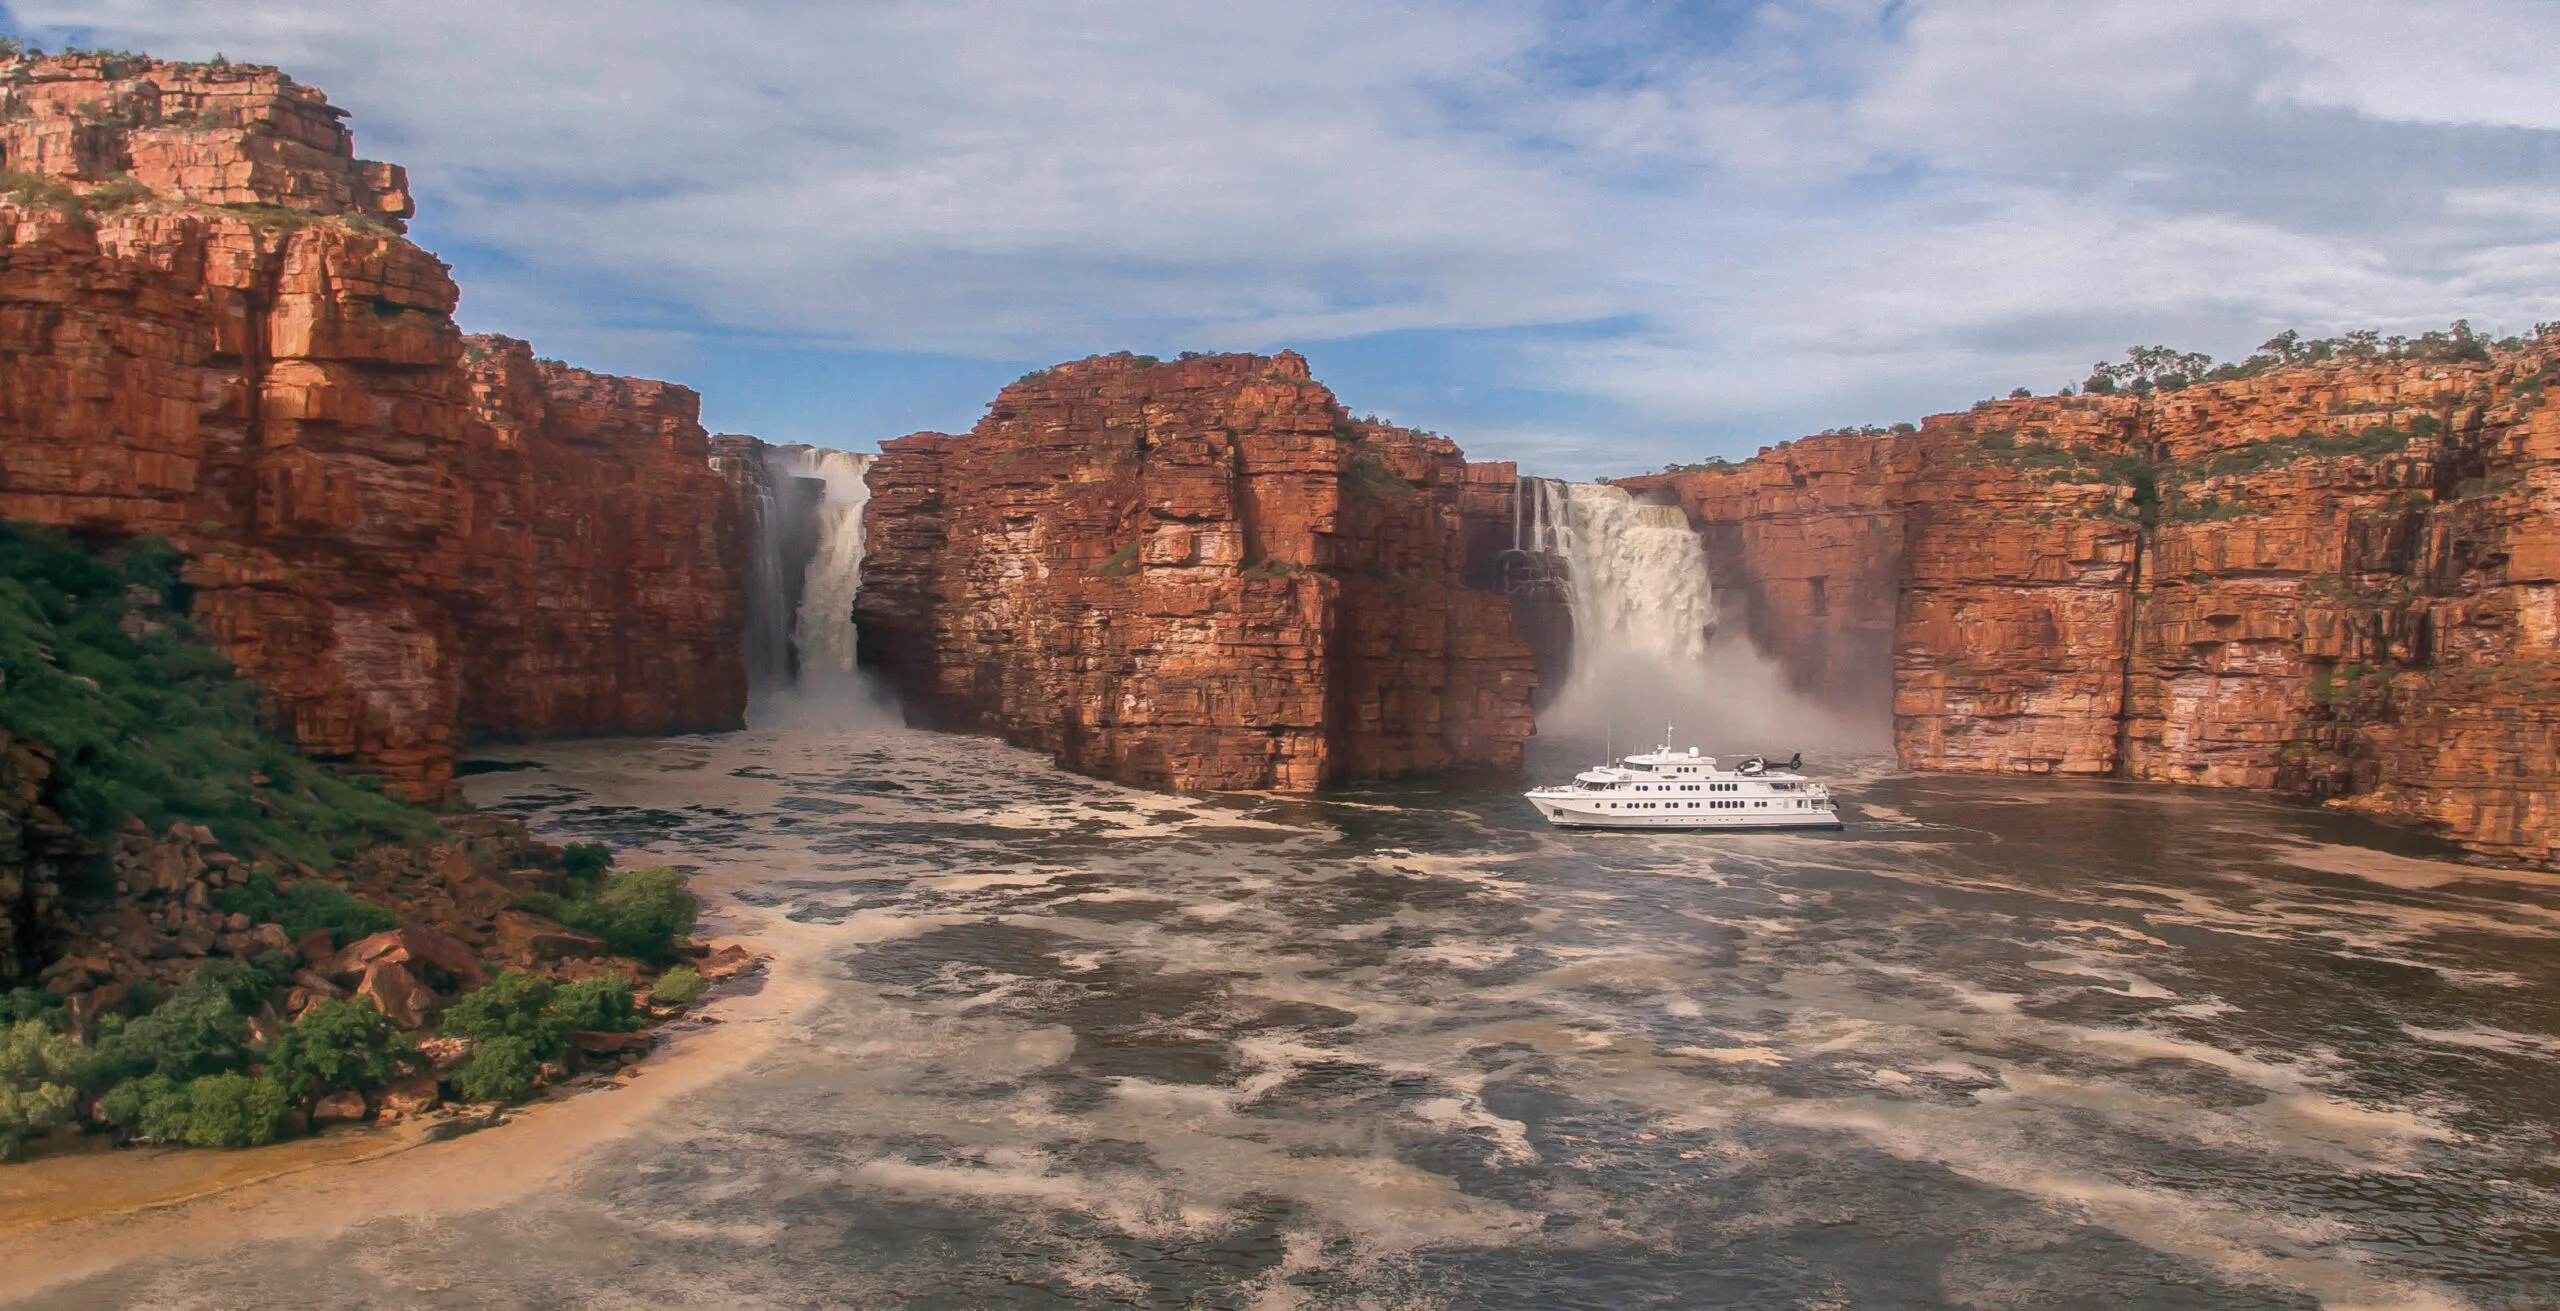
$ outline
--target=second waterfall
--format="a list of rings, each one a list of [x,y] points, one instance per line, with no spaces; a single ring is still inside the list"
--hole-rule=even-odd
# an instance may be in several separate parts
[[[1735,752],[1867,746],[1866,737],[1788,685],[1783,673],[1738,633],[1719,623],[1720,611],[1704,546],[1680,507],[1640,503],[1618,486],[1529,478],[1518,484],[1514,554],[1550,593],[1560,589],[1572,637],[1563,654],[1562,684],[1538,715],[1540,736],[1598,743],[1613,737],[1621,750],[1651,744],[1669,727],[1681,744]]]

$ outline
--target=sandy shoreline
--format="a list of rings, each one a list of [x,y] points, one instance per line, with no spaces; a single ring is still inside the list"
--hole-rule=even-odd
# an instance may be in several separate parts
[[[568,1174],[594,1149],[646,1130],[654,1114],[673,1101],[741,1070],[774,1044],[780,1021],[816,990],[813,980],[786,960],[774,960],[759,991],[715,999],[701,1014],[718,1022],[679,1032],[629,1080],[566,1098],[513,1108],[504,1124],[443,1142],[429,1142],[423,1124],[303,1139],[237,1152],[78,1153],[28,1162],[0,1177],[0,1299],[14,1300],[136,1260],[211,1252],[254,1240],[322,1238],[383,1217],[457,1214],[502,1205]]]

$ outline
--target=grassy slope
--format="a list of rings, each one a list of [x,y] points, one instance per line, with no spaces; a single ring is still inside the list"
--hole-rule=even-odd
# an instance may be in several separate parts
[[[184,621],[185,599],[176,550],[151,537],[102,555],[86,552],[51,530],[0,523],[0,727],[45,743],[57,753],[57,806],[70,824],[103,839],[132,815],[157,829],[177,820],[207,825],[233,852],[265,850],[323,867],[373,841],[426,835],[433,825],[425,811],[382,795],[367,779],[349,781],[302,757],[258,721],[257,690]],[[156,600],[157,631],[127,633],[128,588],[143,589]]]

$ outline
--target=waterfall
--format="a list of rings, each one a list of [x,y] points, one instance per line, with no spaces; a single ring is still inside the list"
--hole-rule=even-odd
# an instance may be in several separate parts
[[[806,565],[791,635],[796,686],[805,694],[849,687],[857,682],[854,607],[864,555],[863,511],[870,496],[865,476],[874,456],[834,450],[797,447],[777,449],[773,456],[787,462],[792,476],[819,481],[824,486],[814,514],[815,543]]]
[[[864,560],[863,512],[868,500],[867,472],[875,456],[799,445],[771,446],[741,438],[742,447],[722,457],[731,461],[747,455],[744,469],[730,463],[731,478],[741,484],[751,552],[746,581],[745,657],[750,689],[749,723],[761,727],[775,724],[857,726],[881,721],[883,702],[857,669],[853,610]]]
[[[1693,666],[1704,660],[1717,609],[1704,551],[1684,512],[1675,506],[1638,504],[1626,490],[1603,484],[1571,484],[1538,478],[1524,483],[1529,489],[1523,549],[1563,560],[1574,624],[1575,664],[1580,667],[1622,652],[1668,670]]]
[[[745,461],[744,503],[750,552],[746,579],[744,657],[750,690],[757,695],[788,686],[791,679],[790,631],[793,608],[793,572],[786,560],[785,536],[787,523],[783,488],[789,484],[763,459]]]
[[[1621,751],[1653,744],[1669,726],[1677,743],[1733,753],[1872,745],[1872,734],[1852,731],[1836,716],[1789,686],[1783,671],[1739,634],[1723,631],[1704,544],[1680,506],[1643,504],[1616,486],[1523,478],[1516,494],[1514,535],[1521,576],[1545,578],[1546,589],[1560,589],[1570,614],[1569,658],[1563,662],[1561,683],[1539,715],[1540,734],[1595,748],[1611,737]]]

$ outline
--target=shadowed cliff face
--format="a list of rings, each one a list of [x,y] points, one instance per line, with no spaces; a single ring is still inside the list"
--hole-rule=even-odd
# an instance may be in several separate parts
[[[889,442],[869,474],[868,553],[858,607],[864,660],[886,671],[930,722],[993,732],[1054,752],[1072,768],[1129,781],[1182,787],[1307,789],[1335,777],[1518,763],[1535,673],[1500,593],[1464,585],[1496,576],[1493,554],[1507,541],[1513,468],[1468,464],[1446,439],[1349,419],[1296,355],[1203,357],[1169,365],[1118,355],[1058,366],[1007,388],[971,436],[919,434]]]
[[[1804,438],[1727,469],[1624,480],[1630,491],[1679,501],[1706,537],[1722,585],[1746,592],[1752,633],[1806,685],[1842,697],[1893,695],[1899,754],[1907,767],[2095,775],[2269,789],[2325,798],[2438,829],[2484,853],[2548,862],[2560,857],[2560,417],[2539,406],[2555,352],[2543,345],[2478,362],[2329,365],[2147,396],[2022,399],[1928,420],[1915,433]]]
[[[362,762],[412,798],[444,795],[457,735],[660,730],[736,723],[745,690],[736,666],[737,567],[714,519],[730,504],[705,462],[694,397],[682,389],[533,364],[519,342],[490,348],[510,360],[467,371],[446,267],[399,233],[411,206],[400,169],[357,159],[339,109],[272,69],[62,55],[7,63],[0,112],[0,283],[0,516],[108,535],[162,532],[188,553],[198,622],[270,694],[282,727],[311,753]]]

